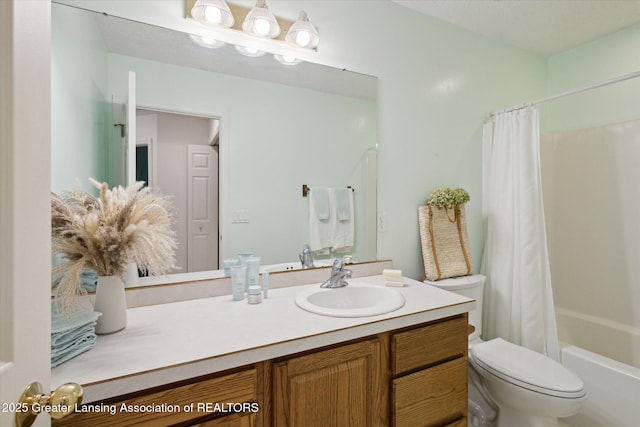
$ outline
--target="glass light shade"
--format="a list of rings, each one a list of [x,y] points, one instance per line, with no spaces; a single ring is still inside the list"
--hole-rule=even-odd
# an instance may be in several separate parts
[[[275,38],[280,34],[281,30],[279,25],[275,17],[268,9],[264,0],[258,0],[256,5],[247,15],[242,25],[243,31],[254,36],[268,38]]]
[[[225,45],[225,43],[212,37],[196,35],[191,34],[189,36],[192,41],[202,47],[209,48],[217,48],[221,47]]]
[[[319,35],[317,29],[310,23],[306,12],[301,11],[297,20],[290,28],[285,38],[286,41],[296,46],[311,49],[315,49],[319,43]]]
[[[223,27],[233,27],[235,20],[227,4],[224,0],[197,0],[192,9],[191,10],[191,16],[197,21],[204,24]]]
[[[299,64],[302,60],[294,57],[276,54],[274,54],[274,58],[280,63],[287,66],[291,66]]]
[[[235,49],[240,53],[245,56],[252,57],[259,57],[263,56],[267,52],[261,51],[255,48],[242,46],[238,45],[235,45]]]

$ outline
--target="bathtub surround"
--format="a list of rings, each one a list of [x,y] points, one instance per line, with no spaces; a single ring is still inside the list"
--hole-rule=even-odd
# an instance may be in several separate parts
[[[483,217],[485,221],[485,247],[480,271],[487,276],[488,287],[484,321],[485,339],[500,337],[546,355],[555,360],[559,360],[559,352],[550,275],[543,206],[539,159],[540,155],[539,116],[537,109],[524,109],[497,115],[493,122],[486,123],[483,130]]]
[[[640,251],[640,229],[638,223],[640,208],[637,185],[640,175],[638,171],[640,120],[626,122],[562,132],[547,133],[542,139],[546,156],[541,165],[547,174],[544,182],[546,214],[553,232],[550,236],[556,303],[556,315],[560,340],[632,366],[640,367],[640,323],[638,319],[638,303],[640,295],[638,255]]]
[[[611,359],[575,346],[567,346],[562,349],[563,365],[580,376],[583,381],[588,392],[587,397],[580,412],[564,420],[566,426],[585,427],[600,427],[605,426],[628,427],[636,427],[640,418],[640,398],[638,392],[640,388],[640,369],[616,361]]]

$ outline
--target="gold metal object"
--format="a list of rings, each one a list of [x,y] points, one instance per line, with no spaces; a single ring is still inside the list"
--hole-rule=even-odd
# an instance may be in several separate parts
[[[74,412],[76,406],[82,402],[83,394],[83,389],[79,384],[73,383],[67,383],[62,385],[57,388],[49,395],[43,395],[42,386],[39,382],[32,382],[25,390],[22,394],[19,401],[20,406],[20,410],[16,412],[16,427],[30,427],[33,423],[40,412],[48,412],[51,418],[58,419],[62,418]]]

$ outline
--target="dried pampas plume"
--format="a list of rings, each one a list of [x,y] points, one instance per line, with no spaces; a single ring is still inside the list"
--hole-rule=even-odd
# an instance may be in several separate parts
[[[52,251],[63,255],[65,261],[52,269],[52,280],[59,280],[55,294],[61,313],[71,313],[78,303],[78,297],[85,292],[81,285],[81,275],[84,269],[92,269],[102,276],[116,275],[122,277],[128,263],[135,262],[141,270],[146,271],[151,275],[161,275],[175,267],[175,252],[177,245],[172,227],[171,204],[168,198],[157,194],[139,182],[125,188],[119,186],[109,190],[107,183],[100,183],[90,178],[90,182],[99,190],[99,198],[83,191],[64,192],[59,196],[52,192],[51,212],[52,216]]]

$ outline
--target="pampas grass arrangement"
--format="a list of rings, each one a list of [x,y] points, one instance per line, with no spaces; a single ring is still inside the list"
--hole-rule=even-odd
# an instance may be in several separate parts
[[[65,261],[52,269],[52,281],[60,281],[56,287],[55,296],[61,313],[70,314],[78,305],[80,295],[86,293],[81,285],[81,274],[86,269],[92,269],[102,276],[116,275],[122,277],[128,263],[135,262],[141,270],[151,275],[161,275],[175,267],[175,251],[177,246],[174,232],[171,227],[172,217],[170,213],[172,206],[169,199],[154,193],[149,187],[143,187],[143,181],[124,188],[119,186],[109,190],[107,183],[100,183],[90,178],[90,182],[99,190],[99,198],[80,190],[64,192],[59,196],[52,193],[51,211],[52,219],[52,252],[62,254]]]

